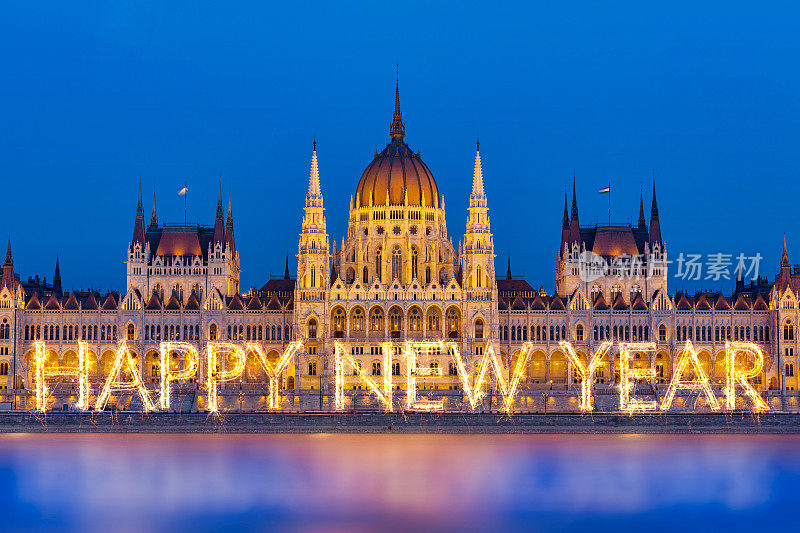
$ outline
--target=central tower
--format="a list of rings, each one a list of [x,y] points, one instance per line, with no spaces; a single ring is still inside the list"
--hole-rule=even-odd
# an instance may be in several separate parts
[[[444,199],[440,195],[432,173],[422,160],[405,142],[405,130],[400,108],[399,85],[396,84],[395,107],[390,129],[390,141],[382,151],[376,155],[363,172],[350,203],[348,231],[339,253],[335,255],[335,266],[342,281],[349,285],[357,280],[366,285],[371,284],[409,286],[414,282],[426,286],[434,282],[445,284],[454,276],[454,249],[448,238],[445,219]]]

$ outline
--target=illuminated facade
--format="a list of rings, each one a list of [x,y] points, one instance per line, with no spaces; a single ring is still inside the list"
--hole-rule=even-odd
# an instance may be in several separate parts
[[[146,226],[140,189],[132,239],[127,250],[124,293],[62,292],[58,269],[51,285],[34,279],[24,284],[15,273],[9,241],[0,290],[0,403],[20,410],[36,407],[36,360],[43,361],[40,376],[54,376],[44,399],[51,408],[95,402],[110,372],[131,376],[128,360],[116,357],[123,340],[132,353],[130,363],[152,395],[169,388],[173,410],[262,410],[273,401],[290,410],[318,410],[345,409],[380,409],[378,394],[364,383],[368,377],[399,405],[404,405],[413,379],[417,405],[438,405],[447,410],[462,410],[471,402],[484,409],[497,407],[503,400],[495,395],[499,389],[517,391],[511,408],[522,411],[577,410],[588,401],[581,398],[582,376],[590,375],[597,409],[619,409],[618,383],[634,369],[651,369],[655,377],[629,391],[645,401],[662,402],[685,342],[691,341],[696,361],[721,403],[726,372],[726,342],[754,343],[765,353],[764,371],[749,380],[773,409],[797,409],[798,299],[800,295],[800,269],[790,267],[786,246],[775,283],[738,281],[734,293],[667,294],[667,248],[662,238],[654,184],[649,224],[640,198],[638,225],[580,226],[576,188],[573,184],[571,211],[565,194],[562,233],[556,257],[556,291],[551,295],[510,274],[498,277],[480,151],[476,150],[467,224],[455,247],[446,225],[445,201],[429,168],[406,143],[398,89],[388,145],[367,165],[351,198],[347,234],[339,245],[328,236],[319,161],[314,147],[298,246],[296,279],[291,278],[288,261],[283,279],[270,279],[262,288],[243,295],[239,285],[240,268],[230,198],[226,218],[220,192],[213,226],[158,225],[154,197],[151,221]],[[492,349],[506,374],[482,383],[488,394],[465,397],[463,374],[474,374]],[[208,342],[235,342],[247,347],[241,375],[229,373],[238,363],[229,356],[204,357]],[[132,409],[143,407],[137,394],[110,391],[107,402]],[[586,259],[588,251],[613,266],[586,279]],[[207,376],[213,372],[238,376],[218,385],[214,402],[208,400]],[[193,354],[177,350],[161,355],[163,342],[186,343],[196,348]],[[652,349],[620,353],[618,342],[652,343]],[[703,406],[679,393],[668,401],[677,408]],[[405,341],[439,343],[415,352],[410,364]],[[348,356],[337,381],[335,349]],[[71,370],[86,367],[86,383],[69,377]],[[643,256],[643,262],[618,266],[620,257]],[[301,341],[291,359],[281,359],[292,341]],[[164,367],[182,379],[162,384]],[[280,369],[272,392],[268,370]],[[510,374],[515,367],[523,369],[518,384]]]

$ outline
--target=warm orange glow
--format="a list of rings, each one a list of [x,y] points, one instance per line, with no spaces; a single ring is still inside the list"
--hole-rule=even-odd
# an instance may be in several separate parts
[[[269,361],[261,345],[254,343],[246,343],[246,350],[250,351],[256,354],[258,360],[268,377],[269,381],[269,394],[268,409],[280,409],[279,390],[280,392],[279,382],[282,374],[303,345],[302,341],[293,341],[288,345],[275,366]]]
[[[726,341],[726,385],[725,390],[726,406],[727,410],[735,410],[736,390],[737,382],[744,390],[744,394],[753,402],[753,411],[764,411],[769,409],[768,405],[747,380],[757,377],[761,373],[764,363],[764,353],[756,344],[747,342],[736,342]],[[753,356],[753,365],[746,369],[736,368],[735,361],[737,353],[745,353]]]
[[[392,374],[391,370],[392,356],[392,343],[382,343],[383,384],[380,388],[365,372],[360,364],[356,362],[339,341],[334,342],[334,365],[335,379],[334,406],[336,410],[345,410],[344,377],[345,369],[356,372],[358,377],[375,395],[387,411],[393,411],[392,390]]]
[[[575,351],[571,343],[562,340],[559,344],[568,356],[573,365],[581,374],[581,391],[580,410],[584,412],[588,412],[593,410],[591,399],[592,395],[592,387],[595,370],[601,363],[602,358],[607,355],[613,343],[607,341],[602,343],[599,348],[587,363],[584,363]]]
[[[171,393],[171,383],[177,381],[183,381],[197,377],[199,363],[199,355],[195,346],[189,343],[183,342],[161,342],[160,347],[161,382],[160,405],[161,409],[169,410],[171,406],[170,391]],[[172,352],[183,353],[183,369],[180,368],[173,370],[170,364],[170,355]]]
[[[720,409],[718,402],[710,386],[709,379],[703,370],[691,341],[687,340],[683,350],[679,356],[678,363],[661,407],[662,410],[668,410],[671,406],[678,389],[693,392],[701,392],[705,395],[707,404],[709,408],[716,411]],[[690,365],[694,375],[692,380],[684,380],[683,376]]]
[[[76,377],[78,382],[79,396],[76,407],[85,411],[89,406],[90,386],[88,376],[89,367],[88,354],[88,344],[83,341],[78,341],[78,366],[74,368],[64,368],[60,366],[55,369],[46,367],[46,344],[42,341],[36,341],[34,345],[35,349],[35,369],[36,409],[43,412],[47,411],[47,406],[51,392],[48,386],[48,379],[68,377]]]
[[[630,343],[619,343],[620,394],[619,409],[630,413],[637,412],[654,411],[657,407],[656,400],[648,401],[631,394],[635,389],[636,380],[651,380],[655,378],[655,368],[631,368],[631,352],[651,352],[656,350],[655,342],[632,342]]]
[[[209,342],[207,346],[206,368],[207,382],[207,409],[209,413],[214,413],[218,412],[218,386],[220,382],[228,381],[236,379],[242,376],[245,366],[245,354],[243,348],[237,344],[226,342]],[[218,358],[220,353],[228,354],[224,370]],[[227,368],[231,358],[233,363],[231,368]]]
[[[101,392],[96,401],[95,406],[95,410],[103,410],[106,406],[108,400],[111,393],[119,391],[125,393],[138,393],[142,401],[144,411],[151,411],[155,409],[155,406],[151,400],[148,392],[139,374],[138,365],[134,361],[130,350],[125,341],[122,341],[118,346],[113,366]],[[122,381],[121,376],[123,366],[132,377],[131,381]]]

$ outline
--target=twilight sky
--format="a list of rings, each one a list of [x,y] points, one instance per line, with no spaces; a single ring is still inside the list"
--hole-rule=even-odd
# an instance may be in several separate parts
[[[800,134],[800,9],[794,2],[537,2],[363,2],[196,2],[22,3],[0,6],[0,174],[5,198],[0,227],[12,235],[15,264],[23,277],[51,274],[58,253],[66,288],[124,289],[124,253],[131,236],[140,173],[148,217],[155,186],[160,220],[183,221],[183,202],[176,191],[189,180],[189,220],[212,224],[220,172],[224,190],[232,192],[243,289],[283,272],[285,252],[295,253],[313,140],[316,135],[329,232],[339,242],[346,229],[348,203],[364,168],[387,141],[393,103],[395,63],[400,65],[401,99],[409,145],[420,150],[445,196],[450,234],[456,243],[463,233],[473,165],[475,137],[479,137],[500,274],[510,253],[514,272],[552,293],[565,185],[576,172],[582,224],[606,220],[608,203],[596,191],[612,180],[612,219],[636,222],[640,187],[644,186],[648,213],[651,171],[655,168],[663,236],[673,258],[679,253],[763,254],[762,272],[772,278],[777,268],[782,237],[786,232],[791,259],[800,262],[800,240],[796,220]],[[685,287],[731,288],[732,282],[688,282],[672,277],[669,292]]]

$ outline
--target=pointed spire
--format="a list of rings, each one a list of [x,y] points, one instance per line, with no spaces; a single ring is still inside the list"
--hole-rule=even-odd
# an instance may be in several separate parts
[[[221,186],[221,180],[220,178],[218,188],[218,201],[216,213],[216,218],[221,220],[224,216],[224,212],[222,199]]]
[[[656,195],[656,188],[654,174],[653,172],[653,190],[652,195],[651,214],[651,218],[658,218],[658,211]]]
[[[391,122],[390,133],[392,139],[402,140],[405,134],[400,107],[399,86],[399,69],[398,67],[396,78],[396,86],[395,105],[392,123]]]
[[[55,270],[53,278],[53,288],[54,292],[61,293],[61,276],[60,272],[59,259],[57,255],[57,257],[55,266]]]
[[[136,218],[138,220],[143,220],[144,218],[143,204],[142,195],[142,189],[141,176],[139,182],[138,201],[137,205]]]
[[[644,213],[643,202],[643,193],[640,189],[640,210],[638,224],[639,228],[643,228],[642,229],[646,227],[646,222]]]
[[[562,229],[569,229],[569,220],[568,202],[566,185],[565,184],[564,195],[564,209],[562,223]]]
[[[573,181],[572,200],[571,213],[571,217],[577,219],[578,217],[578,210],[576,192],[576,180],[574,172],[573,175]]]
[[[287,250],[285,262],[285,268],[284,277],[285,281],[290,279],[289,264],[289,255]]]
[[[786,267],[786,268],[790,267],[790,263],[788,257],[786,241],[786,237],[784,234],[783,241],[783,249],[781,261],[781,267]]]
[[[8,237],[7,251],[4,266],[13,266],[13,262],[11,244],[11,242],[10,233]]]
[[[511,265],[510,258],[510,254],[508,257],[508,261],[506,277],[507,280],[511,280],[512,278]]]
[[[575,174],[573,171],[573,182],[572,201],[571,214],[569,226],[569,243],[579,243],[581,239],[580,236],[580,229],[578,212],[576,188],[576,181]]]
[[[235,250],[234,227],[232,211],[232,205],[231,196],[229,192],[229,197],[228,210],[225,231],[225,239],[227,243],[230,250],[231,251]]]
[[[143,244],[144,240],[144,216],[142,196],[141,177],[139,181],[139,186],[137,208],[134,225],[132,242],[134,243],[138,242]]]
[[[660,224],[657,203],[656,194],[655,180],[653,176],[653,190],[651,211],[650,232],[649,240],[651,247],[656,243],[661,243],[661,239]]]
[[[320,182],[316,146],[316,142],[314,139],[313,146],[312,157],[310,171],[308,193],[308,198],[315,198],[321,196]]]
[[[484,186],[482,172],[482,166],[480,157],[479,146],[480,144],[478,140],[476,143],[476,153],[474,165],[473,185],[472,194],[472,198],[485,198]]]
[[[224,214],[221,189],[221,181],[220,179],[218,189],[218,201],[216,211],[214,230],[214,244],[222,243],[225,239],[225,229]]]
[[[156,204],[156,197],[155,188],[154,186],[153,195],[153,199],[150,226],[154,227],[158,225],[157,213]]]

